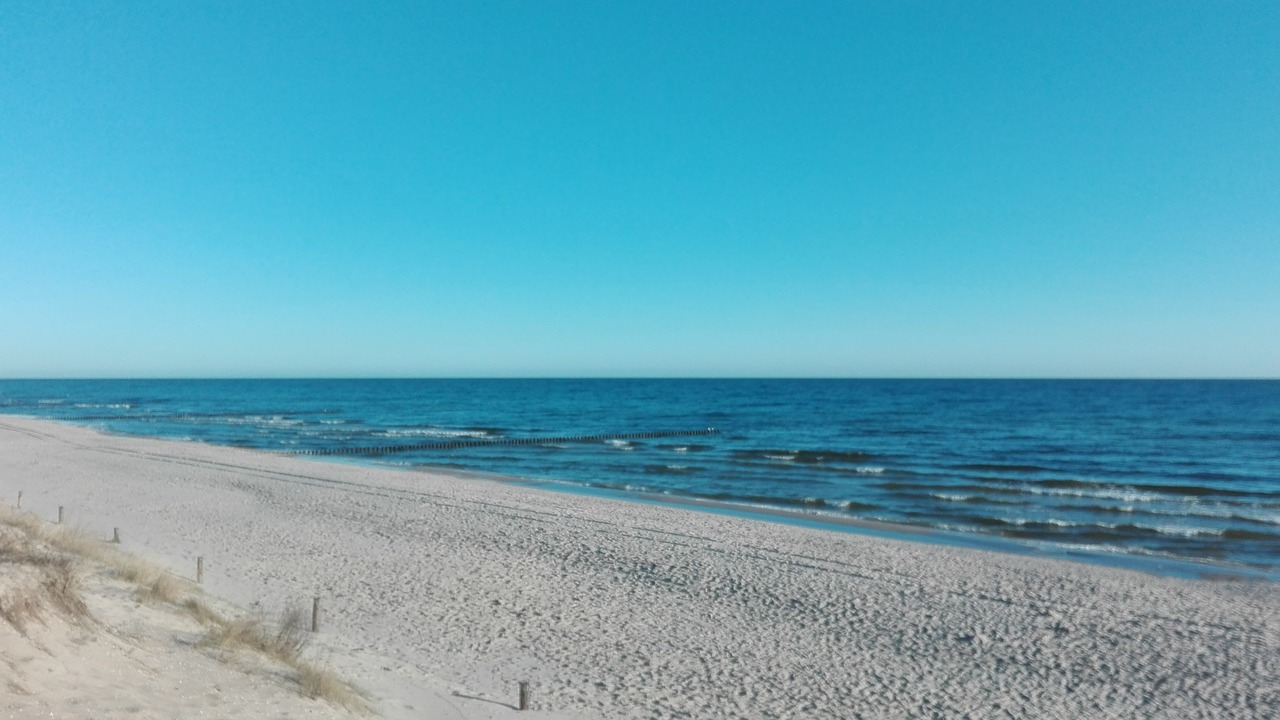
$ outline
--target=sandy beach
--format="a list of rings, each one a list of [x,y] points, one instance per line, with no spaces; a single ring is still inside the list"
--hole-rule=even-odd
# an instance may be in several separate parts
[[[514,483],[305,460],[253,451],[117,436],[42,421],[0,418],[0,499],[53,519],[63,506],[66,522],[104,538],[120,527],[126,549],[191,577],[202,556],[207,592],[267,614],[322,598],[322,627],[316,642],[328,664],[368,691],[379,712],[387,718],[1022,718],[1260,718],[1280,716],[1280,595],[1271,584],[1164,578],[1126,570],[827,531],[677,508],[550,492]],[[531,682],[534,711],[516,713],[517,682]]]

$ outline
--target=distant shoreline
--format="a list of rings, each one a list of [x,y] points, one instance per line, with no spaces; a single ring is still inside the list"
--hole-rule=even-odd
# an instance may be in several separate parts
[[[1238,580],[1264,580],[1280,583],[1280,572],[1230,564],[1120,553],[1110,553],[1082,548],[1072,548],[1048,541],[1038,543],[971,533],[960,533],[919,526],[883,522],[823,513],[676,495],[620,491],[553,480],[528,478],[454,468],[402,468],[388,465],[390,469],[407,472],[430,472],[522,485],[556,492],[610,498],[625,502],[638,502],[694,509],[698,511],[725,514],[761,521],[806,526],[834,532],[847,532],[883,538],[1077,562],[1092,565],[1121,568],[1170,577],[1221,581]]]

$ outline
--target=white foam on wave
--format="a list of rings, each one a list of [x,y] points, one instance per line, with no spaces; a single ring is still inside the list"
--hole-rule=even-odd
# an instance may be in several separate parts
[[[1091,525],[1108,529],[1137,528],[1154,531],[1160,534],[1190,538],[1202,536],[1219,536],[1224,533],[1221,529],[1162,524],[1134,523],[1080,523],[1080,525]]]
[[[607,444],[615,448],[626,450],[630,450],[634,449],[632,445],[629,441],[616,439],[611,439],[606,441]]]
[[[1102,500],[1115,500],[1122,504],[1104,505],[1109,511],[1127,514],[1146,514],[1177,518],[1211,518],[1227,520],[1240,520],[1280,526],[1280,510],[1270,510],[1239,503],[1227,503],[1216,501],[1207,501],[1197,497],[1180,497],[1147,493],[1136,490],[1102,489],[1095,491],[1080,491],[1072,489],[1019,488],[1032,494]]]
[[[1171,535],[1190,538],[1195,537],[1204,537],[1221,536],[1224,531],[1220,529],[1176,526],[1172,525],[1138,525],[1138,526],[1154,530],[1162,534]]]
[[[385,437],[420,437],[443,438],[483,438],[488,437],[487,432],[472,430],[455,430],[432,428],[411,428],[407,429],[389,429],[375,434]]]
[[[794,455],[770,455],[766,454],[764,457],[768,459],[773,460],[787,462],[793,461],[797,457]]]
[[[1044,488],[1029,486],[1009,486],[1013,489],[1035,495],[1042,495],[1110,499],[1130,503],[1154,502],[1163,499],[1160,495],[1145,493],[1134,490],[1100,488],[1096,490],[1085,490],[1054,488]]]
[[[855,471],[860,474],[881,474],[885,472],[885,467],[865,466],[860,466],[855,468]]]
[[[1222,519],[1240,519],[1265,524],[1280,526],[1280,511],[1272,511],[1240,505],[1234,505],[1219,503],[1189,502],[1183,507],[1174,509],[1158,507],[1142,508],[1144,512],[1157,515],[1177,517],[1206,517]],[[1125,511],[1131,513],[1131,509]]]
[[[1008,520],[1011,524],[1019,526],[1024,526],[1028,524],[1044,524],[1059,527],[1082,527],[1094,525],[1097,523],[1072,521],[1059,518],[1037,519],[1016,518],[1018,519]]]
[[[1090,552],[1101,552],[1119,554],[1137,553],[1147,555],[1166,555],[1170,557],[1175,557],[1164,553],[1151,552],[1142,548],[1136,547],[1131,548],[1108,544],[1070,543],[1053,543],[1058,547],[1065,550],[1085,551]]]
[[[964,525],[952,523],[934,523],[930,526],[936,529],[952,532],[966,533],[967,534],[973,532],[976,528],[970,525]],[[867,516],[876,519],[882,519],[886,522],[901,522],[885,518],[881,518],[878,516]]]
[[[303,420],[292,419],[279,415],[263,416],[265,415],[247,415],[249,416],[232,417],[226,418],[225,423],[233,425],[255,425],[273,427],[292,427],[302,424]]]

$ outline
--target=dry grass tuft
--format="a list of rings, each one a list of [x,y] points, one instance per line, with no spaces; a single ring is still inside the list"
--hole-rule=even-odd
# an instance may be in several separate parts
[[[40,600],[36,591],[32,588],[24,588],[19,590],[12,590],[0,596],[0,617],[4,620],[19,633],[25,636],[30,621],[40,621],[43,604]]]
[[[0,561],[17,569],[6,577],[6,584],[0,587],[0,618],[24,636],[31,622],[42,620],[47,611],[59,613],[70,619],[79,621],[89,618],[89,612],[79,594],[79,578],[74,558],[52,551],[42,542],[43,534],[40,520],[25,513],[18,513],[6,508],[0,518],[0,529]]]
[[[257,617],[241,617],[216,624],[207,631],[202,644],[224,653],[230,653],[247,648],[255,648],[255,638],[262,635],[261,622]]]
[[[364,695],[344,681],[331,671],[311,664],[304,664],[296,667],[296,679],[306,695],[314,699],[319,699],[355,712],[364,713],[370,710]]]
[[[43,537],[46,526],[40,518],[30,513],[17,510],[4,506],[0,506],[0,519],[4,524],[23,530],[27,536],[39,539]]]
[[[196,597],[189,597],[182,603],[182,607],[194,618],[203,625],[221,625],[227,622],[222,616],[210,607],[207,603]]]
[[[189,589],[186,583],[170,574],[161,572],[147,585],[140,588],[138,592],[139,599],[149,602],[161,602],[173,605],[180,605],[182,600],[188,595]]]
[[[358,713],[367,713],[370,709],[363,693],[331,671],[301,657],[310,639],[305,613],[299,608],[292,608],[282,613],[279,623],[273,627],[269,626],[260,618],[253,616],[213,622],[202,643],[225,654],[246,650],[277,661],[293,670],[295,679],[306,695]],[[187,605],[192,613],[198,612]]]
[[[227,619],[198,597],[199,589],[150,562],[120,551],[117,547],[71,527],[50,525],[31,513],[0,506],[0,562],[23,566],[26,581],[0,587],[0,618],[24,635],[31,622],[40,621],[46,611],[58,612],[74,619],[89,618],[89,612],[79,593],[79,576],[76,569],[76,557],[100,562],[120,578],[136,586],[139,599],[170,604],[180,608],[209,628],[201,644],[226,654],[247,650],[280,663],[292,670],[299,687],[308,696],[359,713],[371,712],[364,694],[331,671],[301,658],[311,638],[306,613],[298,606],[284,611],[274,627],[253,616]]]
[[[80,529],[66,526],[46,526],[40,529],[38,537],[49,544],[58,549],[71,554],[99,561],[103,561],[112,554],[102,541],[90,536],[84,531]]]
[[[85,619],[90,617],[90,613],[80,593],[80,578],[71,558],[62,557],[45,566],[43,576],[40,582],[40,588],[43,595],[58,611],[73,619]]]
[[[244,617],[218,624],[207,633],[205,643],[224,652],[248,649],[288,665],[296,663],[310,639],[303,624],[302,613],[297,610],[289,610],[282,614],[280,623],[272,629],[258,617]]]
[[[122,579],[140,586],[150,586],[164,572],[151,563],[133,556],[119,554],[112,558],[106,564]]]
[[[276,657],[292,659],[298,658],[311,639],[303,610],[295,606],[282,612],[276,631],[270,639],[271,653]]]

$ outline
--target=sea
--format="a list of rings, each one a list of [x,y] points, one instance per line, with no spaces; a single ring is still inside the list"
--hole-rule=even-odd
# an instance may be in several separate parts
[[[319,460],[484,473],[561,491],[611,495],[639,502],[668,502],[856,532],[891,524],[924,541],[965,544],[1184,574],[1236,571],[1280,579],[1280,381],[1260,380],[456,379],[263,380],[0,380],[0,412],[80,425],[114,433],[313,455]]]

